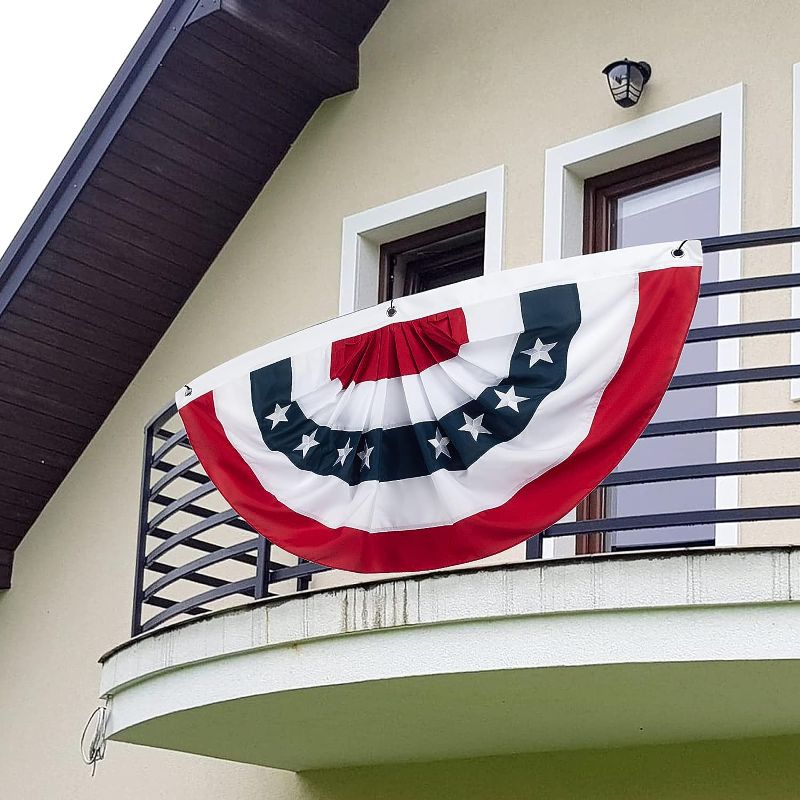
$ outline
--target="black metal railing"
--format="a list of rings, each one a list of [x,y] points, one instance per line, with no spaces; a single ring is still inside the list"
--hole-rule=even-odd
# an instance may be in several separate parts
[[[290,556],[256,533],[227,506],[199,464],[183,430],[173,402],[157,414],[146,426],[132,627],[133,636],[156,627],[169,620],[202,614],[214,609],[241,603],[242,598],[256,599],[298,592],[313,586],[313,577],[327,568]],[[519,558],[540,558],[543,538],[599,533],[800,519],[800,504],[772,504],[673,511],[560,523],[528,541]],[[603,485],[615,487],[715,478],[800,473],[800,456],[702,463],[613,472]],[[800,426],[800,410],[769,410],[755,413],[653,422],[643,434],[643,438],[689,436],[695,434]],[[800,365],[773,364],[679,375],[671,381],[670,391],[782,381],[800,378]],[[785,318],[691,329],[687,343],[783,335],[800,332],[800,319]],[[767,291],[786,291],[800,286],[800,272],[702,284],[700,297],[741,296]],[[703,250],[707,253],[768,245],[800,242],[800,227],[704,239]]]

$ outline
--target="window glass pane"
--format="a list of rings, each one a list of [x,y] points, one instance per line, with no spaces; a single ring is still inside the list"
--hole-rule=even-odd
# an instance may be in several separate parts
[[[485,255],[485,214],[482,213],[381,245],[380,301],[418,293],[482,275]]]
[[[617,201],[616,248],[650,243],[715,236],[719,234],[719,169],[713,169],[621,198]],[[713,509],[715,505],[715,480],[710,478],[619,487],[610,491],[608,512],[616,517],[675,511]],[[618,467],[619,471],[635,470],[694,463],[707,463],[716,461],[716,435],[710,433],[639,440]],[[608,537],[610,549],[666,546],[684,543],[713,542],[714,536],[713,525],[684,528],[666,528],[614,533]],[[655,421],[699,418],[716,415],[716,388],[711,387],[668,392],[654,417]],[[712,343],[692,343],[685,347],[677,369],[678,374],[714,371],[717,367],[717,344]],[[716,325],[718,317],[718,302],[716,298],[702,298],[692,322],[693,327]],[[718,280],[718,259],[715,253],[705,256],[702,281]]]

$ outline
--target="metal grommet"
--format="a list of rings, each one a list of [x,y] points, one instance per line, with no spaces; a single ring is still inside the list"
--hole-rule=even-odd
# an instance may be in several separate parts
[[[680,258],[684,256],[685,252],[682,247],[684,246],[688,240],[684,240],[677,248],[671,251],[671,255],[676,258]]]
[[[189,396],[191,395],[193,391],[191,387],[189,385],[185,385],[185,390],[184,394],[185,396]]]
[[[397,311],[396,307],[392,306],[390,306],[387,310],[387,316],[392,317],[397,313]]]

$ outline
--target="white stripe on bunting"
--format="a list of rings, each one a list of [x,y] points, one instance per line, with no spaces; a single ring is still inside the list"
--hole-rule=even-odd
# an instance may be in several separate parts
[[[415,423],[440,419],[452,410],[477,397],[487,388],[495,385],[507,374],[509,364],[518,336],[518,332],[495,340],[467,343],[461,347],[458,356],[430,367],[417,374],[351,384],[344,390],[340,381],[327,379],[315,388],[310,390],[308,359],[292,359],[293,386],[292,397],[306,416],[318,424],[338,430],[371,430],[377,428],[389,429]],[[324,355],[318,354],[319,365],[314,371],[320,374]],[[298,392],[294,379],[296,374],[302,387]]]

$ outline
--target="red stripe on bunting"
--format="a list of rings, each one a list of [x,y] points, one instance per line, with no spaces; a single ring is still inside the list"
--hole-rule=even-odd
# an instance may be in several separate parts
[[[332,343],[330,375],[331,380],[339,379],[345,388],[351,383],[374,381],[419,373],[433,365],[453,358],[468,339],[466,319],[462,309],[455,309],[419,319],[391,324],[380,329]]]
[[[256,529],[280,547],[313,562],[356,572],[420,571],[464,563],[501,552],[557,522],[613,470],[640,435],[655,412],[675,370],[697,301],[700,267],[659,270],[640,274],[638,311],[623,362],[601,397],[589,434],[569,458],[519,490],[507,503],[448,525],[425,529],[371,533],[347,527],[331,529],[290,509],[263,488],[254,473],[230,443],[215,413],[212,392],[197,398],[180,410],[190,440],[209,476],[233,508]]]

